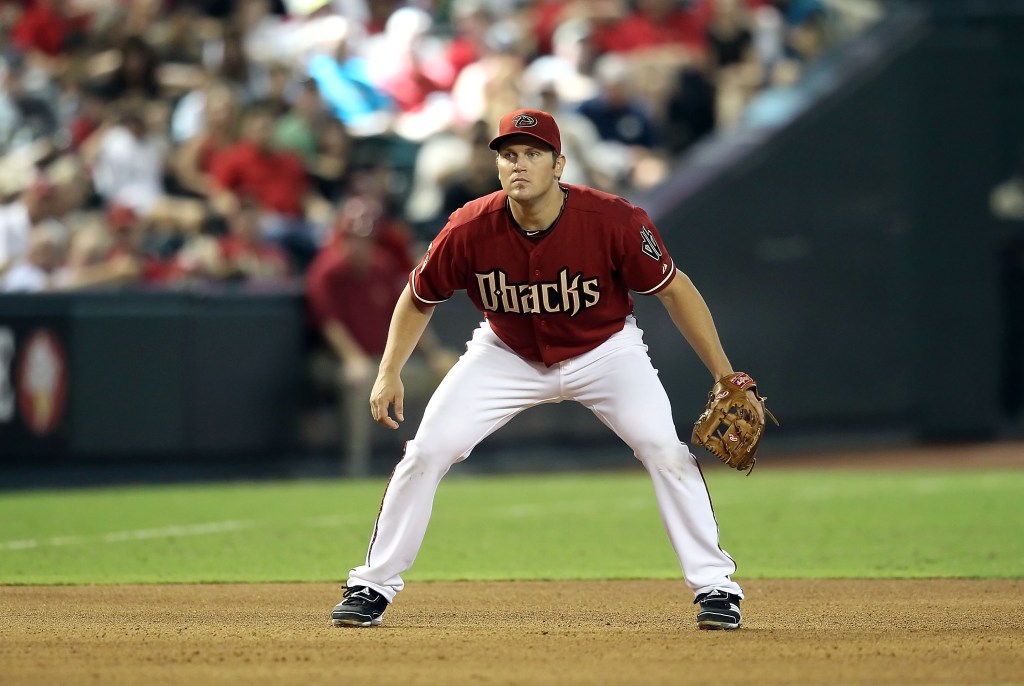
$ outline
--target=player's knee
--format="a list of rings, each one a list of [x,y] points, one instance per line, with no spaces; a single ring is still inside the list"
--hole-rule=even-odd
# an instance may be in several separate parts
[[[460,460],[460,456],[441,444],[417,441],[408,441],[403,461],[408,461],[420,469],[445,472],[456,462]]]
[[[690,455],[688,448],[683,444],[677,441],[672,443],[659,443],[651,441],[634,447],[634,455],[648,468],[662,469],[671,468],[689,459]]]

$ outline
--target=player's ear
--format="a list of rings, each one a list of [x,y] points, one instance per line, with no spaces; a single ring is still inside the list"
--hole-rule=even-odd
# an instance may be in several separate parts
[[[553,164],[554,174],[556,178],[560,178],[563,172],[566,161],[566,157],[561,154],[553,152]]]

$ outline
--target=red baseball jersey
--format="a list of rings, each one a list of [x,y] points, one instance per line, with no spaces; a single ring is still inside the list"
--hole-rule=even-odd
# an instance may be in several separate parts
[[[512,216],[504,190],[468,203],[451,215],[448,222],[429,247],[419,266],[409,275],[413,297],[427,306],[448,300],[456,290],[465,289],[475,306],[484,313],[496,335],[521,356],[550,365],[592,350],[621,329],[634,308],[630,290],[645,295],[657,293],[672,281],[677,270],[647,212],[619,197],[582,186],[562,185],[568,196],[561,214],[552,227],[533,236],[519,227]]]

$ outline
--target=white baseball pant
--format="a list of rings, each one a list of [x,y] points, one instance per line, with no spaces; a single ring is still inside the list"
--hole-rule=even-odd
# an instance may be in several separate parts
[[[719,545],[719,533],[708,490],[696,459],[678,438],[671,412],[670,401],[651,362],[635,319],[629,316],[623,329],[593,350],[549,367],[523,358],[501,341],[485,321],[476,329],[466,351],[437,388],[425,410],[420,427],[406,449],[387,486],[364,565],[351,569],[348,586],[369,586],[391,600],[405,587],[401,574],[412,566],[424,539],[438,485],[452,465],[467,458],[475,446],[522,411],[539,404],[573,400],[588,408],[629,446],[651,476],[660,515],[681,566],[685,583],[696,595],[716,588],[743,597],[742,588],[729,577],[737,569],[734,561]]]

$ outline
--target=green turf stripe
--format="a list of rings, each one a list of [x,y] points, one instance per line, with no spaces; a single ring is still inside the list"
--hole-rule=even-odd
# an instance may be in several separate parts
[[[317,481],[30,492],[0,495],[0,583],[107,583],[267,581],[338,581],[363,558],[385,481]],[[1021,578],[1024,574],[1024,473],[1018,471],[880,472],[856,471],[760,471],[747,479],[731,471],[711,470],[708,479],[722,532],[722,545],[739,563],[738,578],[925,578],[930,577]],[[407,579],[677,578],[680,573],[657,513],[649,478],[638,468],[621,472],[483,477],[452,475],[442,483],[424,548]]]

